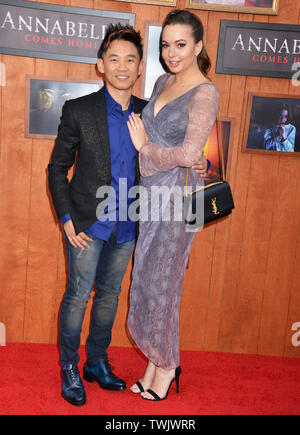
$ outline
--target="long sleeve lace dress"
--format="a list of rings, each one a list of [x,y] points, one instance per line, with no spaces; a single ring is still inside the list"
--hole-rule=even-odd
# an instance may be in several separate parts
[[[204,147],[217,116],[219,92],[211,82],[202,83],[165,105],[155,116],[154,111],[155,103],[170,74],[164,74],[157,81],[150,101],[143,111],[143,120],[149,139],[141,148],[139,155],[141,178],[141,218],[139,224],[139,235],[135,251],[132,284],[130,294],[130,309],[128,319],[128,327],[133,339],[142,352],[156,365],[168,370],[179,366],[179,310],[185,270],[195,233],[186,231],[182,210],[178,211],[183,201],[182,197],[185,183],[186,167],[190,167],[200,159]],[[203,185],[203,180],[194,171],[190,169],[189,184],[192,188]],[[168,190],[174,194],[167,195]]]

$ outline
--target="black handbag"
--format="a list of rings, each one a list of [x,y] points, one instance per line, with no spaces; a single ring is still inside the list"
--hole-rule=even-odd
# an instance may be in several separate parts
[[[186,194],[184,200],[185,220],[186,224],[195,228],[212,221],[227,215],[231,213],[234,208],[235,208],[231,191],[229,184],[225,180],[207,185],[196,191]]]
[[[218,140],[218,146],[219,150],[223,181],[217,181],[204,186],[190,193],[187,191],[188,179],[188,168],[186,168],[186,177],[184,201],[184,205],[185,221],[186,225],[192,229],[197,229],[205,224],[230,214],[235,207],[231,191],[230,186],[224,179],[224,162],[222,149]],[[217,138],[219,138],[218,131],[218,121],[217,124]]]

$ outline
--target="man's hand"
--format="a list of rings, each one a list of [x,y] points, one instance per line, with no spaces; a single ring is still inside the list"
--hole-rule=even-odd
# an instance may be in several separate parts
[[[194,171],[200,175],[200,177],[204,178],[207,176],[208,166],[208,162],[205,156],[203,154],[201,158],[194,166],[193,164],[192,168]]]
[[[92,239],[87,236],[84,232],[82,232],[77,235],[76,234],[72,220],[68,220],[64,225],[64,229],[65,233],[68,238],[69,241],[74,248],[79,248],[83,250],[89,248],[89,246],[87,242],[88,241],[92,242]]]

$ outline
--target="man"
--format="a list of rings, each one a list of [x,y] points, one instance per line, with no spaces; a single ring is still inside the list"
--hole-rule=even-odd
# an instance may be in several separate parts
[[[61,123],[49,167],[49,185],[56,211],[64,226],[69,274],[68,286],[62,302],[60,317],[60,363],[62,367],[62,397],[73,405],[81,406],[86,402],[86,394],[77,366],[79,360],[78,351],[82,324],[88,300],[95,283],[95,296],[92,309],[90,333],[87,342],[87,361],[84,366],[83,377],[88,382],[97,381],[102,388],[113,390],[124,390],[126,386],[125,382],[114,375],[107,358],[107,350],[110,344],[112,327],[115,318],[122,281],[134,246],[136,234],[136,223],[129,220],[118,220],[119,206],[119,181],[125,179],[127,191],[138,182],[139,177],[137,155],[132,143],[126,123],[131,112],[140,113],[147,102],[132,96],[132,89],[143,68],[143,53],[140,33],[129,26],[110,25],[98,53],[98,70],[105,75],[105,86],[97,93],[66,102],[63,108]],[[99,219],[97,209],[101,200],[97,199],[97,190],[105,186],[110,186],[115,193],[115,207],[116,219],[110,220]],[[67,178],[68,170],[76,162],[74,175],[70,183]],[[197,167],[202,173],[206,173],[206,158]]]

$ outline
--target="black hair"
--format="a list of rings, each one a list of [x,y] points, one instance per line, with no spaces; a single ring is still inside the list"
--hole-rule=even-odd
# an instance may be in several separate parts
[[[114,40],[123,40],[128,41],[134,44],[138,51],[141,60],[143,57],[143,52],[142,39],[139,31],[136,31],[132,26],[128,25],[123,25],[119,23],[117,24],[109,24],[106,34],[98,51],[98,59],[103,58],[103,54],[106,52],[110,45]]]
[[[285,123],[286,124],[288,124],[292,122],[291,116],[291,112],[290,108],[288,104],[282,104],[282,105],[278,107],[277,112],[278,119],[279,117],[285,109],[288,113],[287,120]]]
[[[202,41],[203,42],[204,29],[201,20],[194,14],[186,10],[175,9],[168,14],[163,23],[162,28],[162,32],[166,25],[170,25],[181,24],[188,25],[192,28],[192,32],[194,37],[195,43]],[[203,43],[203,47],[200,53],[197,58],[198,65],[201,72],[202,72],[206,77],[211,66],[211,63]]]

